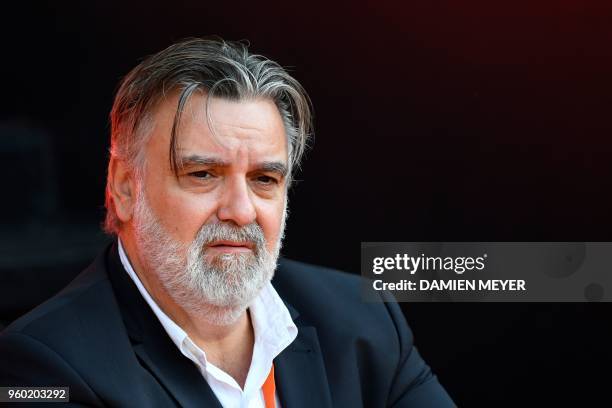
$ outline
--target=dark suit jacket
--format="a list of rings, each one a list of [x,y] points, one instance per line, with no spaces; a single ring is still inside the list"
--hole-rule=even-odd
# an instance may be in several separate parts
[[[152,407],[220,407],[219,403],[194,364],[179,352],[120,264],[116,244],[112,244],[63,291],[16,321],[0,334],[0,386],[70,386],[70,402],[91,406]],[[272,283],[287,306],[299,330],[296,340],[274,360],[277,388],[283,408],[312,407],[445,407],[454,405],[413,345],[413,338],[397,303],[365,303],[360,300],[360,278],[335,271],[282,259]]]

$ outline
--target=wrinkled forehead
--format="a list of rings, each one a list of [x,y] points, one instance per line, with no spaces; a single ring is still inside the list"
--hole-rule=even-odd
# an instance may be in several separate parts
[[[152,148],[149,153],[160,154],[168,159],[175,172],[181,167],[181,157],[192,155],[215,155],[228,162],[238,153],[249,156],[253,160],[280,160],[287,164],[288,152],[286,129],[276,104],[269,98],[254,98],[235,100],[218,97],[209,98],[206,93],[198,91],[183,99],[179,92],[173,92],[160,99],[151,113],[151,137],[149,141]]]

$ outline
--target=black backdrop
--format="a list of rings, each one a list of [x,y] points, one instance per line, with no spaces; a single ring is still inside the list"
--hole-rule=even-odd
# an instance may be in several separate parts
[[[55,254],[76,242],[92,242],[82,255],[70,258],[75,273],[99,245],[94,231],[101,220],[108,142],[108,113],[117,81],[143,57],[187,36],[217,34],[229,39],[249,39],[253,50],[286,65],[311,94],[316,111],[316,138],[291,196],[291,213],[284,253],[289,257],[358,273],[360,241],[611,241],[612,111],[612,8],[604,1],[462,1],[383,2],[368,0],[345,2],[188,2],[116,1],[50,4],[19,3],[3,15],[1,126],[3,147],[2,245],[4,261],[0,284],[14,283],[21,272],[8,271],[16,258],[22,271],[36,267],[39,275],[27,290],[46,294],[65,282],[49,271],[58,267],[52,256],[35,258],[51,245]],[[611,405],[610,304],[455,304],[402,304],[422,353],[460,406]],[[14,142],[14,135],[35,134],[33,148]],[[19,303],[19,294],[12,291],[3,304]],[[48,200],[40,203],[43,189]]]

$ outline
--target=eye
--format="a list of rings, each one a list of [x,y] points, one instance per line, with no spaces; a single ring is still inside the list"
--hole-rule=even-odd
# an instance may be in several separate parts
[[[202,170],[198,171],[197,171],[189,173],[189,176],[199,179],[204,180],[212,178],[213,176],[210,172]]]
[[[268,185],[277,184],[278,182],[278,180],[272,177],[264,175],[263,175],[256,177],[257,182],[261,184]]]

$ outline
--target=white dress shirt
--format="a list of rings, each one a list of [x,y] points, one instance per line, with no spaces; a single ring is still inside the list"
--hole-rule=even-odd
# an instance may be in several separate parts
[[[124,250],[120,239],[118,243],[120,259],[126,271],[136,285],[141,294],[153,311],[169,336],[183,355],[188,358],[196,365],[223,407],[258,408],[265,408],[265,403],[261,389],[269,373],[272,366],[273,359],[295,339],[298,331],[290,316],[289,312],[277,292],[269,282],[263,288],[258,296],[249,307],[250,315],[254,330],[254,345],[251,362],[243,390],[239,385],[229,374],[213,364],[207,361],[206,353],[193,342],[181,327],[180,327],[165,314],[151,297],[134,271]],[[277,391],[276,396],[276,407],[280,408]]]

